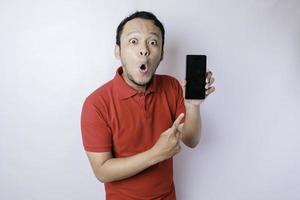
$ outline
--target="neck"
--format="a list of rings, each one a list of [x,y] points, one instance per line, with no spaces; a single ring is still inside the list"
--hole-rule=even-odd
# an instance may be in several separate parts
[[[128,78],[125,74],[123,70],[122,76],[126,83],[131,87],[139,91],[145,92],[146,90],[146,86],[142,86],[137,84],[129,79]]]

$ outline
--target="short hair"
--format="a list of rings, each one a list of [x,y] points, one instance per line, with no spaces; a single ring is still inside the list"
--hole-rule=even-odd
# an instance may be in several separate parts
[[[121,21],[121,22],[118,26],[116,34],[116,44],[120,46],[120,39],[123,29],[123,28],[127,22],[133,19],[138,18],[152,20],[156,26],[160,29],[162,36],[162,48],[163,50],[164,42],[165,30],[163,25],[153,13],[145,11],[136,11],[136,12],[127,17]]]

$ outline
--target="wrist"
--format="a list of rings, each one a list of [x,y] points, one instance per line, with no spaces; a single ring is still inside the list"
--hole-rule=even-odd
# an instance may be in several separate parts
[[[149,158],[149,163],[151,166],[156,164],[162,161],[163,160],[159,154],[159,153],[155,147],[152,147],[152,148],[148,150]]]
[[[185,105],[186,109],[200,109],[200,104],[195,104],[188,102],[186,102]]]

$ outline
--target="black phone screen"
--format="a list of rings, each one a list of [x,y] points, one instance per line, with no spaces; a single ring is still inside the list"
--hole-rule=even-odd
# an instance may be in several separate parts
[[[185,92],[185,98],[188,99],[205,99],[205,94],[206,74],[206,56],[204,55],[187,55],[186,58],[186,80],[187,82]]]

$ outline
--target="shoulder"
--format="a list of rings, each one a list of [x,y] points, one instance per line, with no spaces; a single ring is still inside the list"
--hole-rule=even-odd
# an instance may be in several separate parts
[[[89,94],[86,98],[84,102],[84,105],[92,105],[98,108],[101,106],[105,105],[108,101],[109,102],[112,91],[113,81],[111,80],[101,86],[97,88]]]

